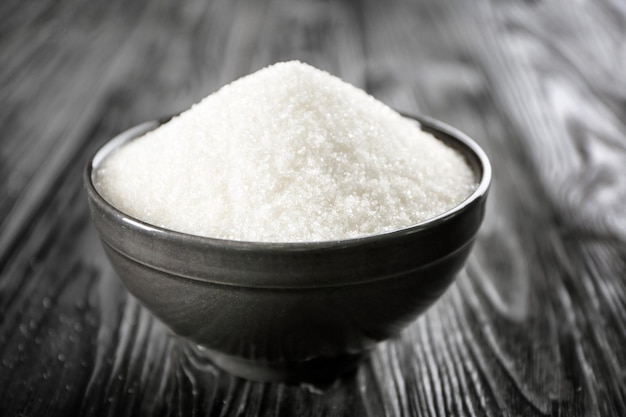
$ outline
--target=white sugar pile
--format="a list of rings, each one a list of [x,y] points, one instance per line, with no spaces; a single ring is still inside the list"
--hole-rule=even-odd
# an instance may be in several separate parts
[[[467,198],[476,187],[473,172],[461,155],[369,95],[329,74],[299,62],[287,62],[273,65],[229,84],[169,122],[120,148],[106,159],[96,174],[96,186],[105,199],[122,211],[146,222],[170,229],[197,235],[238,240],[285,242],[335,240],[375,234],[407,227],[447,211]]]

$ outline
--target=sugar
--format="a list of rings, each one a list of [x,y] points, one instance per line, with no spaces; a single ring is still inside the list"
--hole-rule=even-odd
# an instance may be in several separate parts
[[[169,229],[196,235],[245,241],[294,242],[346,239],[397,230],[432,218],[458,205],[475,190],[476,178],[462,155],[422,130],[417,123],[406,118],[364,92],[327,73],[300,62],[292,61],[273,65],[231,83],[158,128],[130,142],[107,157],[96,174],[96,187],[103,197],[120,210],[143,221]]]

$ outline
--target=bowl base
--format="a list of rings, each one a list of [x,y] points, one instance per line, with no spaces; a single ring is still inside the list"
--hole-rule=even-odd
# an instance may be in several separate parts
[[[258,382],[312,383],[326,384],[334,381],[339,377],[356,368],[366,353],[346,354],[329,358],[315,358],[310,360],[298,362],[273,362],[257,361],[235,356],[228,355],[206,348],[201,348],[210,360],[219,368],[237,377]]]

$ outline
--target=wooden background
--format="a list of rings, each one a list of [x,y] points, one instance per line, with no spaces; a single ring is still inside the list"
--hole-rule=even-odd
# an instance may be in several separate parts
[[[626,416],[626,3],[621,0],[484,0],[204,1],[1,1],[0,10],[0,415],[339,416]],[[402,111],[431,115],[464,130],[482,144],[492,159],[495,177],[486,220],[468,264],[444,298],[396,339],[380,345],[357,372],[326,388],[250,383],[219,372],[191,344],[172,335],[127,293],[107,263],[90,221],[81,176],[90,153],[114,135],[142,121],[181,111],[222,85],[270,63],[297,58],[336,74]]]

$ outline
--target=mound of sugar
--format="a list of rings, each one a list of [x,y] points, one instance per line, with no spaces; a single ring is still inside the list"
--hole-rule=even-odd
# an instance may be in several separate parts
[[[149,223],[185,233],[233,240],[287,242],[346,239],[400,229],[443,213],[466,199],[474,189],[476,182],[472,171],[462,156],[429,134],[421,131],[418,124],[405,118],[364,92],[327,73],[300,62],[288,62],[275,64],[227,85],[169,122],[118,149],[107,158],[96,173],[96,187],[104,198],[123,212]]]

